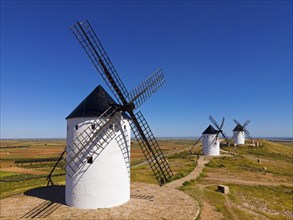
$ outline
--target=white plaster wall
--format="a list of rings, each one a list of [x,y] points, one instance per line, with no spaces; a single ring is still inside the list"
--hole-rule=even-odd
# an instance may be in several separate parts
[[[245,135],[244,131],[233,131],[233,140],[235,144],[245,144]]]
[[[203,144],[203,154],[207,156],[216,156],[220,155],[220,149],[219,142],[219,138],[216,139],[216,134],[203,134],[202,140]]]
[[[125,124],[115,123],[116,138],[120,134],[122,134],[124,129],[124,125],[126,125],[128,136],[127,140],[128,144],[128,147],[123,146],[129,153],[126,159],[124,158],[120,148],[115,138],[102,150],[97,150],[96,141],[89,146],[88,152],[94,151],[100,153],[99,155],[94,155],[92,164],[87,163],[86,156],[85,154],[83,158],[80,169],[71,178],[67,173],[66,178],[66,189],[65,198],[66,204],[73,207],[89,209],[104,208],[108,208],[126,203],[130,198],[130,177],[129,173],[130,153],[130,125],[128,120],[121,119]],[[82,132],[86,127],[91,126],[96,118],[72,118],[67,120],[67,146],[74,146],[73,143],[74,138]],[[67,147],[66,153],[71,153],[71,148]],[[70,168],[66,167],[66,171],[70,173]],[[75,125],[79,124],[78,130],[75,129]],[[120,122],[121,115],[119,115],[119,120]],[[104,129],[110,129],[108,127]]]

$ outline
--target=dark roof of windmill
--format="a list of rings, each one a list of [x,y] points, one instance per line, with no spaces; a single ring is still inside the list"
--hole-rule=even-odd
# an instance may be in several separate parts
[[[235,131],[243,131],[243,128],[240,124],[236,124],[238,125],[232,130]]]
[[[117,104],[112,98],[104,89],[101,85],[99,85],[78,105],[66,118],[66,119],[80,117],[98,117],[103,113],[109,108],[111,104]],[[123,116],[128,119],[130,119],[130,117],[125,113],[123,113]]]
[[[217,134],[218,133],[217,130],[216,131],[212,125],[209,125],[207,128],[202,134]]]

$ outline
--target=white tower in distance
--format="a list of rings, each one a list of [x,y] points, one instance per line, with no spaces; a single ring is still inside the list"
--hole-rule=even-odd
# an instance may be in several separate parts
[[[240,124],[237,124],[235,128],[233,130],[233,139],[234,143],[238,145],[243,144],[245,144],[245,134],[244,130]]]
[[[214,129],[214,127],[210,125],[207,128],[202,134],[203,154],[207,156],[216,156],[220,155],[220,148],[218,135],[218,131]]]
[[[245,139],[246,135],[254,144],[254,141],[252,137],[250,136],[249,132],[246,128],[247,126],[250,122],[250,120],[246,120],[244,124],[243,125],[239,123],[236,119],[234,119],[232,120],[236,123],[236,127],[233,130],[233,138],[234,144],[238,145],[242,145],[245,144]]]
[[[195,143],[188,152],[192,153],[192,149],[196,146],[198,142],[202,139],[203,153],[204,155],[209,156],[216,156],[220,155],[220,142],[219,135],[221,134],[228,144],[228,146],[230,142],[222,129],[224,124],[225,119],[224,116],[221,123],[220,126],[212,116],[209,116],[210,121],[211,121],[218,130],[214,129],[215,128],[211,125],[209,125],[207,129],[202,133],[202,135]]]
[[[67,155],[66,160],[66,181],[65,200],[67,205],[74,207],[87,209],[106,208],[120,205],[130,200],[130,172],[129,168],[130,162],[130,118],[125,113],[116,113],[114,117],[110,119],[106,118],[102,115],[111,105],[116,103],[102,87],[98,86],[83,100],[67,118],[67,144],[66,151]],[[93,132],[99,122],[107,121],[111,119],[111,122],[97,132]],[[80,140],[83,144],[79,145]]]

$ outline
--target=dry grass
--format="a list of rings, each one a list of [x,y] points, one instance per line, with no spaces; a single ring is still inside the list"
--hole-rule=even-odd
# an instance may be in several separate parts
[[[35,140],[31,141],[27,140],[5,140],[1,142],[1,146],[5,148],[0,148],[0,152],[5,153],[10,153],[5,155],[5,157],[1,157],[0,164],[2,160],[5,164],[8,160],[17,160],[21,161],[24,159],[46,158],[51,159],[59,155],[64,150],[65,144],[65,140]],[[44,175],[40,175],[41,178],[32,180],[24,180],[20,182],[0,182],[1,192],[1,198],[5,197],[28,190],[26,189],[45,185],[46,183]],[[42,162],[16,163],[12,169],[18,169],[18,171],[22,170],[26,172],[48,174],[56,162],[46,161]],[[187,158],[187,154],[181,158],[178,159],[174,158],[170,159],[170,163],[172,167],[174,166],[175,179],[184,176],[194,168],[194,162]],[[143,165],[135,168],[131,168],[131,180],[136,181],[157,184],[149,165]],[[187,140],[159,140],[159,144],[163,151],[163,152],[168,153],[190,146],[192,141]],[[131,147],[131,161],[132,165],[142,162],[145,160],[144,156],[140,148],[134,140]],[[53,177],[53,181],[57,183],[64,183],[65,179],[65,176],[60,176],[58,177]],[[19,173],[6,173],[7,175],[3,172],[3,176],[12,176],[11,179],[18,180],[17,175],[22,175]],[[27,148],[6,148],[10,146],[14,147],[17,146],[30,146]],[[59,167],[54,173],[59,174],[63,172]],[[183,156],[178,154],[177,158]],[[22,179],[24,176],[18,176]],[[0,169],[2,174],[3,169]]]
[[[65,146],[65,140],[32,140],[34,141],[28,140],[1,140],[0,149],[1,159],[7,159],[28,158],[36,158],[55,157],[57,156],[64,150]],[[17,146],[29,146],[25,148],[13,148]],[[12,148],[6,148],[8,147],[14,147]]]
[[[183,152],[174,155],[168,158],[168,161],[173,173],[173,175],[170,181],[174,181],[175,180],[183,177],[190,173],[195,167],[196,163],[193,158],[188,155],[187,152]],[[134,182],[141,182],[157,184],[157,180],[156,180],[150,167],[147,163],[146,165],[142,165],[133,167],[131,169],[131,181]]]
[[[207,203],[220,213],[224,219],[293,219],[292,195],[293,189],[293,167],[292,158],[293,154],[291,146],[266,141],[262,141],[262,147],[253,147],[243,146],[239,147],[237,151],[238,155],[231,157],[216,157],[212,159],[198,179],[194,181],[186,182],[181,189],[196,199],[200,201],[203,206]],[[230,195],[225,195],[217,192],[217,186],[221,184],[230,186]],[[208,215],[203,207],[202,217]],[[260,158],[260,164],[258,161]]]

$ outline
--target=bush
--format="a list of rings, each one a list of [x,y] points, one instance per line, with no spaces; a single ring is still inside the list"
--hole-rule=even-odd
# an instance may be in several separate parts
[[[183,184],[183,186],[188,186],[192,185],[195,181],[196,180],[192,179],[189,181],[185,181]]]

